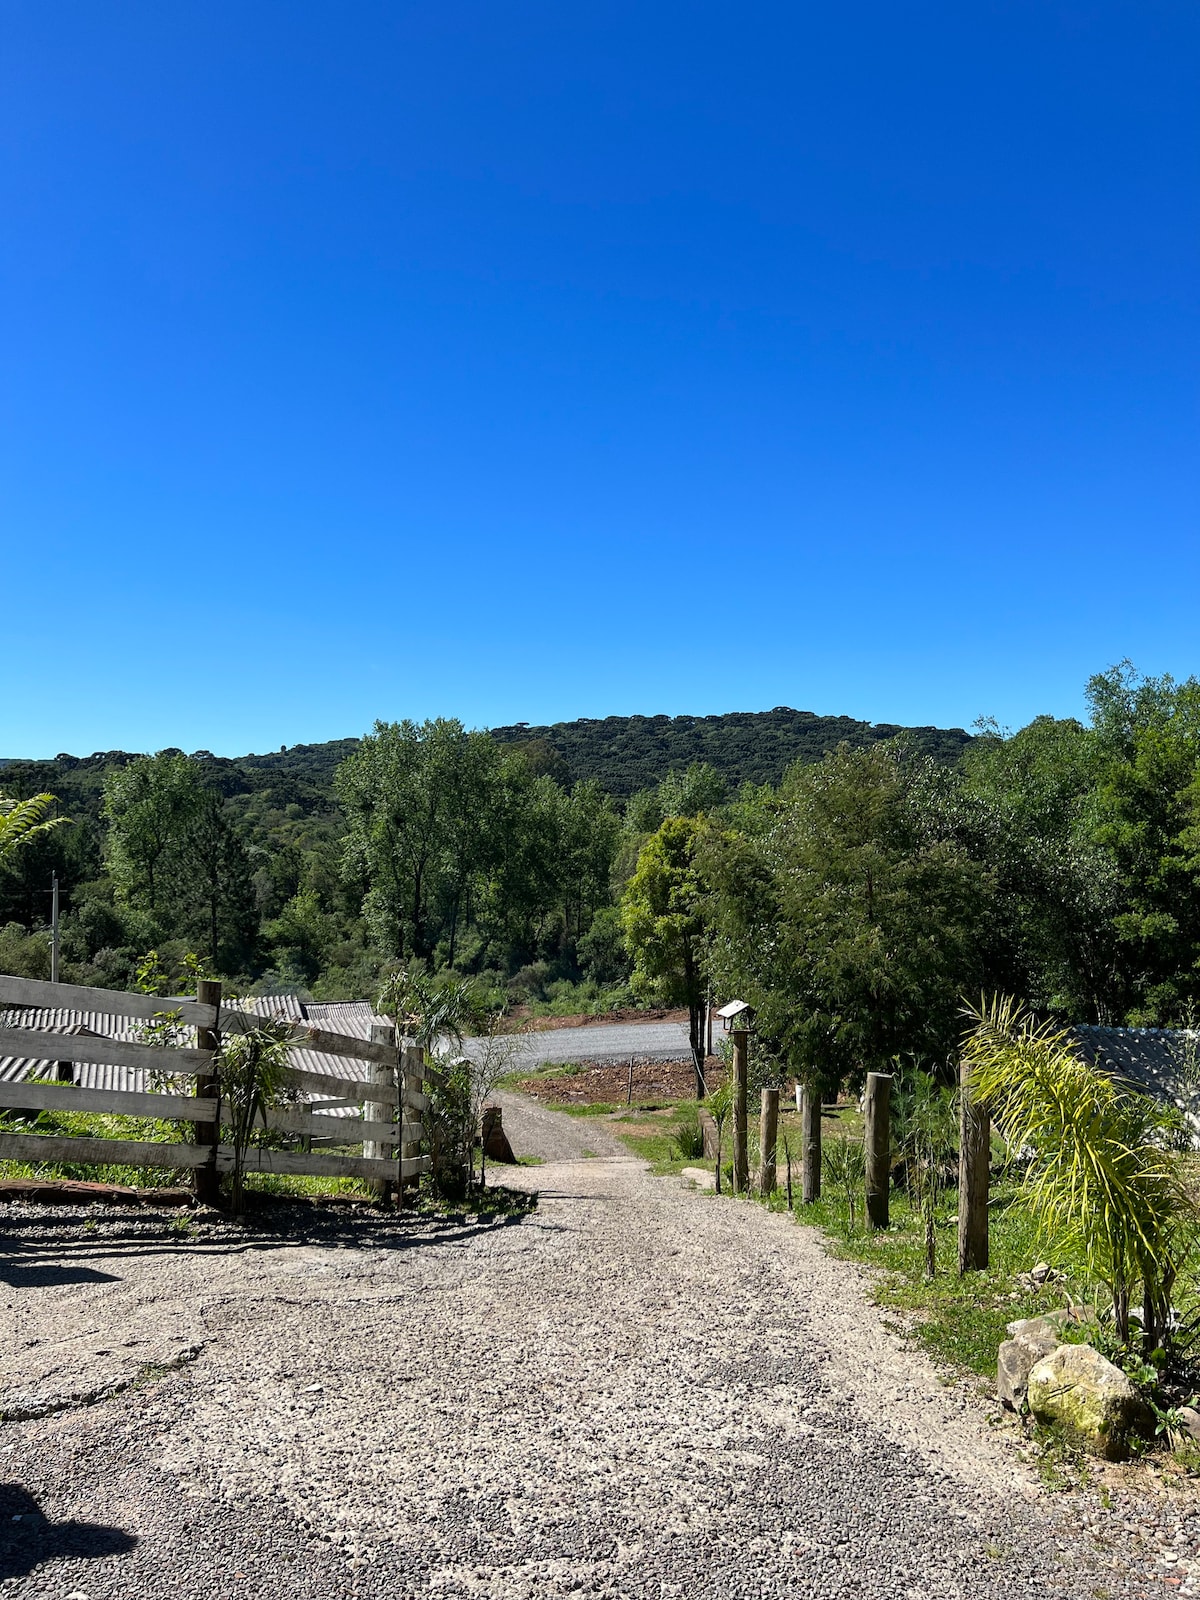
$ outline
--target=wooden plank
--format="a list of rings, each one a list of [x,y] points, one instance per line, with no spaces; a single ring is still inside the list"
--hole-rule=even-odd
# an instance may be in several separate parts
[[[338,1117],[310,1113],[289,1107],[268,1111],[266,1125],[273,1130],[340,1138],[343,1143],[358,1143],[365,1138],[395,1142],[398,1136],[409,1138],[414,1136],[411,1130],[420,1124],[366,1120],[356,1117]]]
[[[427,1111],[430,1107],[430,1098],[424,1094],[406,1088],[403,1092],[403,1099],[402,1103],[405,1109],[410,1109],[417,1112]]]
[[[302,1023],[290,1023],[286,1035],[288,1042],[320,1053],[345,1057],[397,1069],[400,1064],[400,1053],[395,1047],[329,1031]],[[248,1032],[272,1019],[233,1008],[224,1008],[221,1012],[221,1030],[227,1033]]]
[[[401,1163],[393,1159],[387,1160],[312,1152],[298,1152],[251,1149],[246,1152],[245,1170],[289,1175],[344,1176],[372,1179],[396,1179],[398,1172],[401,1180],[417,1176],[429,1170],[430,1157],[423,1157]],[[227,1171],[232,1165],[232,1152],[228,1146],[222,1146],[218,1155],[218,1167]]]
[[[216,1026],[217,1014],[213,1007],[185,999],[173,999],[0,975],[0,1006],[29,1007],[41,1009],[69,1009],[118,1016],[147,1019],[169,1012],[179,1012],[182,1022],[208,1028]]]
[[[95,1036],[0,1027],[0,1055],[35,1060],[57,1060],[129,1067],[140,1070],[161,1072],[176,1076],[193,1076],[211,1069],[212,1051],[159,1046]]]
[[[298,1087],[339,1095],[344,1103],[360,1104],[369,1098],[373,1102],[393,1106],[399,1103],[399,1094],[394,1088],[372,1084],[364,1080],[339,1078],[331,1074],[316,1073],[304,1069],[288,1068],[287,1080]]]
[[[201,1166],[208,1158],[207,1147],[180,1143],[160,1143],[87,1137],[76,1138],[51,1135],[2,1133],[0,1137],[0,1159],[28,1162],[114,1163],[147,1167],[183,1169]]]
[[[153,1168],[187,1169],[200,1167],[209,1159],[208,1147],[184,1144],[0,1133],[0,1160],[64,1163],[112,1163]],[[351,1156],[251,1149],[246,1152],[245,1171],[322,1176],[347,1176],[374,1179],[400,1176],[403,1181],[430,1170],[429,1156],[399,1163],[395,1160],[372,1160]],[[232,1169],[233,1150],[224,1144],[217,1149],[217,1168],[224,1173]]]
[[[156,1118],[211,1122],[216,1118],[216,1102],[202,1101],[190,1096],[76,1088],[69,1085],[0,1081],[0,1106],[31,1110],[87,1111]]]

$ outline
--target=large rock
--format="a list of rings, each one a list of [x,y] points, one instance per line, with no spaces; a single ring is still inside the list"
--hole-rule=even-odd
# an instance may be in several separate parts
[[[997,1369],[997,1398],[1013,1410],[1019,1410],[1026,1397],[1029,1374],[1035,1364],[1058,1348],[1062,1338],[1059,1330],[1047,1318],[1037,1317],[1008,1323],[1010,1338],[999,1346]]]
[[[1135,1393],[1126,1375],[1088,1344],[1064,1344],[1036,1362],[1029,1373],[1027,1395],[1030,1411],[1039,1421],[1055,1423],[1094,1453],[1115,1461],[1128,1454],[1130,1436],[1147,1431],[1149,1411]]]

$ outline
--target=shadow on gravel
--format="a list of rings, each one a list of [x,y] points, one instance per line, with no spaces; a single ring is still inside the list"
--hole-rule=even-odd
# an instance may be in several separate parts
[[[131,1216],[127,1210],[101,1212],[95,1207],[90,1215],[7,1214],[0,1224],[0,1282],[16,1287],[41,1287],[62,1283],[106,1281],[111,1275],[76,1263],[129,1260],[154,1255],[232,1255],[305,1246],[387,1252],[460,1244],[522,1222],[536,1207],[536,1197],[505,1190],[503,1202],[494,1208],[456,1212],[385,1212],[355,1208],[280,1205],[257,1208],[238,1221],[217,1213],[190,1213],[187,1230],[179,1228],[177,1217]]]
[[[77,1284],[121,1281],[117,1275],[84,1266],[67,1265],[57,1261],[44,1261],[37,1257],[16,1261],[0,1258],[0,1282],[12,1288],[46,1288]]]
[[[55,1558],[88,1559],[127,1553],[138,1543],[136,1536],[116,1527],[77,1521],[52,1522],[43,1514],[36,1500],[20,1485],[0,1482],[0,1580],[25,1576],[42,1563]]]

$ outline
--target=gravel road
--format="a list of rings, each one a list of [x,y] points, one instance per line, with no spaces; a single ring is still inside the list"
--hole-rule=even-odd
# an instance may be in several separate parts
[[[547,1062],[614,1061],[633,1057],[645,1060],[671,1060],[687,1058],[690,1053],[687,1025],[668,1021],[650,1021],[642,1023],[606,1023],[532,1032],[515,1036],[513,1068],[531,1068]],[[469,1038],[463,1045],[467,1053],[482,1046]]]
[[[0,1263],[8,1289],[0,1357],[0,1409],[81,1399],[92,1387],[139,1380],[108,1398],[0,1427],[0,1593],[80,1600],[258,1596],[547,1600],[551,1597],[883,1597],[924,1600],[1164,1593],[1163,1578],[1184,1583],[1199,1526],[1181,1513],[1162,1517],[1149,1544],[1127,1508],[1044,1498],[982,1408],[885,1329],[853,1266],[827,1258],[814,1234],[781,1217],[650,1177],[596,1119],[573,1120],[505,1095],[505,1123],[517,1149],[546,1163],[504,1173],[508,1182],[541,1191],[537,1210],[500,1224],[316,1219],[302,1241],[245,1236],[229,1225],[164,1239],[165,1221],[140,1215],[48,1223],[31,1208],[0,1228],[24,1241]],[[56,1265],[50,1255],[69,1234],[71,1248]]]

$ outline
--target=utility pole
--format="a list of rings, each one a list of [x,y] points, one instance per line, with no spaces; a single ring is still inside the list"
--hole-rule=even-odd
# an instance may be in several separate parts
[[[59,881],[56,871],[52,879],[52,923],[51,980],[54,984],[59,982],[60,959],[59,954]]]

